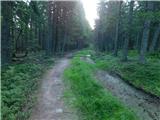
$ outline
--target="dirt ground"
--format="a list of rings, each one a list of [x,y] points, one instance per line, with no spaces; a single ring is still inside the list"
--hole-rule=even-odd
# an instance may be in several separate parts
[[[63,94],[65,86],[64,86],[62,77],[64,69],[69,66],[69,61],[68,56],[65,58],[63,58],[56,62],[52,69],[48,71],[43,78],[42,82],[38,96],[38,100],[36,105],[32,113],[30,120],[77,120],[78,118],[75,112],[67,107],[64,103],[63,98]],[[129,108],[131,108],[137,115],[141,120],[160,120],[160,99],[151,96],[141,91],[136,89],[132,86],[129,85],[118,77],[119,76],[113,76],[104,71],[98,70],[97,69],[97,73],[96,78],[101,81],[103,86],[107,89],[123,103]]]
[[[65,68],[69,65],[69,59],[65,58],[62,58],[56,62],[52,69],[48,71],[43,78],[39,93],[38,98],[37,104],[33,110],[30,120],[74,120],[78,119],[75,117],[77,117],[73,112],[73,111],[66,107],[66,106],[63,101],[63,94],[64,86],[62,78],[63,72]]]
[[[141,91],[136,89],[132,86],[129,85],[118,77],[119,76],[112,76],[106,72],[104,71],[97,71],[97,79],[99,79],[103,84],[103,86],[109,90],[115,96],[129,108],[133,109],[134,111],[141,120],[160,120],[160,99],[153,97],[152,97],[145,93]]]

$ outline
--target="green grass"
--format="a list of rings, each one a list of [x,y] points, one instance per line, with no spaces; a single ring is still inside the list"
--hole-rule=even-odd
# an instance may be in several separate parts
[[[53,63],[53,59],[47,58],[44,57],[44,54],[35,53],[37,54],[32,54],[27,57],[26,60],[28,62],[23,61],[23,63],[19,64],[13,64],[2,68],[2,72],[1,77],[2,78],[1,82],[2,88],[1,86],[2,95],[1,93],[2,101],[2,119],[5,120],[18,120],[16,119],[24,120],[28,118],[30,114],[30,111],[32,107],[35,100],[35,96],[34,94],[37,89],[40,77],[44,71],[45,70]]]
[[[128,62],[121,62],[119,57],[114,57],[110,55],[99,56],[93,60],[97,61],[96,62],[97,67],[102,69],[105,70],[115,72],[122,76],[124,79],[132,84],[137,87],[140,88],[149,93],[151,93],[157,96],[160,96],[160,60],[159,58],[160,54],[149,54],[147,55],[148,61],[146,64],[139,64],[136,59],[138,57],[136,52],[132,51],[129,52],[129,57],[130,61]]]
[[[81,61],[79,56],[87,54],[91,51],[82,51],[84,52],[79,52],[73,59],[70,67],[66,69],[64,73],[65,81],[65,82],[69,88],[65,94],[65,98],[66,97],[68,101],[67,102],[74,106],[77,110],[80,115],[81,120],[138,120],[135,116],[135,114],[129,110],[121,103],[114,97],[112,95],[109,91],[106,91],[94,77],[95,66],[93,64],[89,64],[83,61]]]

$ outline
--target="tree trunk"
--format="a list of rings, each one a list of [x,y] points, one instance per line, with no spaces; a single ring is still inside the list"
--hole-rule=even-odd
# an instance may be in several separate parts
[[[123,54],[122,59],[123,61],[127,61],[128,60],[127,55],[128,57],[128,48],[129,42],[131,38],[131,33],[132,21],[133,13],[134,1],[131,1],[130,4],[130,6],[128,18],[129,18],[128,21],[127,29],[128,31],[126,33],[126,37],[124,43],[123,49],[123,53],[121,54]]]
[[[117,15],[118,15],[116,23],[116,34],[114,44],[114,48],[113,55],[116,56],[117,56],[118,52],[118,46],[119,32],[119,27],[120,21],[121,7],[122,1],[118,1],[118,8]]]
[[[27,52],[28,44],[28,23],[26,23],[25,28],[25,33],[24,37],[25,35],[24,48],[25,52]]]
[[[12,19],[11,12],[12,12],[11,7],[11,3],[12,5],[11,1],[3,1],[2,4],[2,10],[1,8],[2,12],[2,18],[3,16],[2,23],[2,36],[1,40],[2,54],[1,53],[2,57],[1,55],[2,61],[2,65],[6,63],[9,63],[11,60],[11,43],[10,28],[10,23]]]
[[[49,55],[51,54],[51,43],[52,37],[51,39],[52,34],[52,30],[50,29],[52,29],[51,22],[51,1],[49,1],[48,4],[48,36],[46,44],[46,54]]]
[[[42,49],[45,50],[46,48],[45,43],[46,45],[45,41],[46,42],[45,32],[46,34],[45,26],[46,25],[42,24]]]
[[[156,45],[156,44],[158,40],[158,38],[160,34],[160,22],[154,34],[153,39],[151,43],[151,45],[149,49],[149,52],[154,52]]]
[[[135,49],[137,49],[138,53],[140,53],[141,45],[141,40],[143,29],[139,28],[141,29],[137,32],[136,44]]]
[[[141,47],[139,59],[139,62],[143,64],[146,63],[145,54],[147,50],[148,41],[149,37],[150,29],[151,20],[150,19],[146,19],[144,23],[144,26],[142,38]],[[153,9],[153,2],[152,1],[148,1],[147,10],[150,11]]]

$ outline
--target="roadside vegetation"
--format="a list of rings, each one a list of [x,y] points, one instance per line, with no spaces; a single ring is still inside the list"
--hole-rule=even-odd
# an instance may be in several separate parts
[[[1,63],[2,69],[1,73],[2,79],[1,78],[2,84],[2,120],[24,120],[28,118],[30,113],[31,108],[34,103],[37,88],[40,81],[40,77],[53,62],[52,57],[58,57],[65,54],[67,52],[80,49],[89,45],[89,42],[91,33],[91,29],[86,19],[82,3],[78,1],[74,1],[70,2],[66,1],[36,1],[1,1],[1,32],[2,36],[1,42],[2,46],[1,51]],[[44,54],[39,52],[44,51]]]
[[[44,53],[31,53],[27,58],[24,58],[24,61],[19,62],[21,63],[14,63],[7,66],[3,66],[2,68],[2,72],[1,76],[2,76],[1,82],[2,98],[2,110],[1,108],[2,114],[2,119],[5,120],[14,120],[19,119],[24,120],[28,118],[30,114],[32,106],[34,105],[34,101],[36,100],[36,96],[35,94],[37,89],[40,82],[40,78],[45,70],[48,69],[51,64],[53,64],[54,60],[50,58],[44,56]]]
[[[145,64],[140,64],[140,63],[136,61],[138,54],[135,52],[137,51],[130,51],[129,54],[129,60],[130,61],[126,62],[121,61],[121,57],[114,57],[110,54],[106,53],[104,55],[104,53],[100,55],[100,53],[98,56],[94,55],[94,57],[92,57],[95,61],[97,67],[107,71],[110,72],[115,73],[121,76],[123,79],[124,80],[130,83],[136,87],[142,89],[146,92],[150,93],[159,97],[160,97],[160,53],[148,54],[147,57],[147,61],[149,61]]]
[[[98,14],[99,18],[96,22],[94,34],[95,34],[94,45],[94,50],[96,50],[96,55],[92,56],[98,67],[108,71],[113,72],[120,75],[122,78],[136,87],[142,89],[147,92],[160,97],[160,23],[159,19],[160,15],[160,2],[146,1],[130,1],[126,2],[120,1],[101,1],[98,7]]]
[[[66,84],[70,87],[65,91],[65,97],[67,98],[67,102],[71,101],[70,102],[70,104],[74,106],[78,110],[78,114],[80,114],[81,119],[86,120],[133,120],[137,120],[139,119],[134,116],[136,116],[133,112],[128,109],[121,103],[108,91],[103,88],[100,84],[93,76],[96,67],[94,64],[90,64],[80,59],[80,56],[86,55],[89,51],[82,51],[74,57],[71,63],[71,66],[65,70],[64,75]]]

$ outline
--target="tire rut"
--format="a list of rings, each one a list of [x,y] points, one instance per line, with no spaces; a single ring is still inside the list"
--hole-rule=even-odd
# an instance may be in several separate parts
[[[157,97],[152,97],[149,95],[141,91],[136,89],[133,87],[129,85],[124,81],[122,80],[117,76],[112,76],[106,72],[104,71],[98,70],[97,73],[96,78],[102,82],[104,87],[105,87],[115,96],[123,103],[134,111],[141,120],[160,120],[160,99],[156,98]]]

